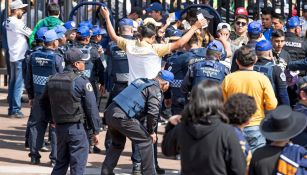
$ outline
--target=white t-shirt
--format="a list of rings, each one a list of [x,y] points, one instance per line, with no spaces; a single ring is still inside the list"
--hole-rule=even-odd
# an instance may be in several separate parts
[[[128,60],[129,68],[129,84],[134,80],[138,78],[146,78],[151,79],[155,78],[161,69],[162,64],[161,66],[162,59],[160,58],[169,53],[170,53],[170,44],[149,44],[149,43],[137,40],[127,40],[123,38],[120,37],[117,42],[119,48],[120,48],[126,52]]]
[[[15,17],[9,17],[5,23],[7,32],[7,41],[9,50],[10,58],[10,62],[15,62],[19,60],[24,59],[25,53],[26,52],[28,48],[27,37],[31,36],[32,30],[26,26],[22,20]]]

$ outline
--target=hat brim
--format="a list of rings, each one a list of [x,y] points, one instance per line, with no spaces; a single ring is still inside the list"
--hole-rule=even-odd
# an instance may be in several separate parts
[[[22,9],[28,6],[28,4],[23,4],[14,8],[9,8],[12,10],[18,9]]]
[[[214,16],[209,14],[205,14],[204,17],[208,19],[213,19],[214,17]]]
[[[168,38],[170,39],[169,40],[173,41],[178,40],[182,37],[176,36],[172,36]]]
[[[273,141],[284,141],[292,138],[298,135],[299,134],[306,128],[307,124],[306,116],[304,114],[297,112],[293,112],[292,111],[291,116],[293,119],[292,123],[291,124],[287,129],[283,131],[279,131],[275,130],[270,119],[271,118],[270,114],[264,119],[263,120],[260,125],[260,130],[263,136],[267,139]]]

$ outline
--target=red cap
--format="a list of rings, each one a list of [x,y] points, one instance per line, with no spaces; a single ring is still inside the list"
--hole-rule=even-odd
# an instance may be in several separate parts
[[[243,15],[248,16],[248,14],[247,10],[243,7],[238,7],[235,12],[235,16],[239,15]]]

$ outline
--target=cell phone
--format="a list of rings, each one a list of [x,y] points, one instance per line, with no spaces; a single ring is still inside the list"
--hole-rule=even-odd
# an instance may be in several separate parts
[[[188,21],[184,20],[183,22],[182,20],[182,23],[184,27],[185,30],[189,30],[191,27],[191,26]]]
[[[197,19],[200,21],[204,19],[207,19],[202,15],[204,14],[201,13],[197,14]],[[206,22],[205,25],[201,28],[205,28],[209,26],[208,25]]]

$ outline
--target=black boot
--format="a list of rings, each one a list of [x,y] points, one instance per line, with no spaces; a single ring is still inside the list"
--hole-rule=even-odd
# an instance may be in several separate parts
[[[141,170],[141,163],[133,163],[132,175],[142,175]]]
[[[36,157],[31,157],[31,164],[36,165],[40,164],[40,159]]]
[[[156,168],[155,166],[157,174],[165,174],[165,169],[160,168],[159,165],[156,165]]]

